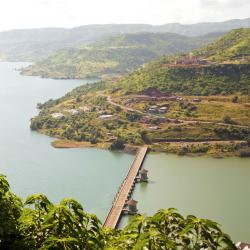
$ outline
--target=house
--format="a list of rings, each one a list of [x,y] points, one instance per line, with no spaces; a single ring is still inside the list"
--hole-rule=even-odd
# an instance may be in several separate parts
[[[69,109],[71,110],[66,110],[66,112],[68,112],[73,115],[75,115],[79,113],[79,111],[75,109]]]
[[[183,97],[177,97],[176,100],[179,101],[183,101],[184,100]]]
[[[201,58],[199,59],[198,57],[197,62],[198,64],[203,65],[209,64],[209,61],[207,59]]]
[[[149,113],[157,113],[157,108],[158,108],[155,104],[154,106],[150,106],[148,110]]]
[[[173,63],[176,65],[204,65],[209,64],[209,61],[205,58],[198,57],[194,56],[191,52],[188,56],[185,56],[178,59]]]
[[[107,120],[108,119],[113,118],[113,115],[100,115],[99,118],[103,120]]]
[[[236,244],[237,249],[240,250],[250,250],[250,244],[239,242]]]
[[[167,107],[162,107],[159,109],[159,113],[166,113],[168,109]]]
[[[56,119],[61,119],[65,118],[65,115],[61,113],[52,113],[51,116]]]
[[[88,106],[82,106],[84,107],[79,107],[79,109],[85,112],[90,112],[91,110],[92,109]]]
[[[167,98],[169,99],[167,100],[172,101],[176,101],[177,100],[177,96],[171,96]]]
[[[160,128],[157,126],[150,126],[149,129],[152,130],[158,130]]]
[[[199,98],[195,98],[191,100],[194,102],[199,102],[203,101]]]

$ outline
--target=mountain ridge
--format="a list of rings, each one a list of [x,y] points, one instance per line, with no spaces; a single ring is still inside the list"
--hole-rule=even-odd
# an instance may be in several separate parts
[[[118,24],[96,25],[89,25],[81,26],[69,29],[63,28],[50,28],[28,29],[5,31],[0,32],[0,59],[10,61],[38,61],[47,57],[62,48],[75,46],[80,43],[92,43],[122,33],[154,32],[158,33],[161,32],[168,32],[191,36],[197,36],[215,32],[225,32],[235,28],[250,27],[250,18],[229,20],[228,21],[212,23],[201,23],[184,25],[182,24],[169,24],[154,26],[155,25],[139,24]]]
[[[182,52],[187,52],[203,45],[217,37],[221,37],[222,33],[213,33],[210,35],[195,37],[189,37],[172,33],[143,33],[122,34],[88,45],[84,45],[73,48],[64,48],[48,58],[42,61],[30,66],[22,71],[23,74],[28,75],[42,76],[48,78],[77,78],[115,76],[127,73],[138,68],[140,66],[162,55],[171,55]]]

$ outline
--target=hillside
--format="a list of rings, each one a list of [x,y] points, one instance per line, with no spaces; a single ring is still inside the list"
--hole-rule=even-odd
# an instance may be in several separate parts
[[[73,47],[79,44],[86,43],[91,43],[105,39],[115,35],[129,33],[147,32],[160,33],[170,32],[188,36],[200,36],[209,33],[226,32],[232,29],[250,27],[250,19],[234,20],[230,20],[225,22],[197,23],[199,24],[184,25],[176,23],[156,26],[143,24],[117,24],[95,25],[86,25],[70,29],[58,28],[29,29],[5,31],[6,32],[0,32],[0,60],[15,61],[39,61],[54,53],[60,49],[68,47]]]
[[[125,34],[116,36],[88,46],[84,45],[73,48],[64,49],[44,60],[23,70],[22,73],[26,75],[36,75],[51,78],[73,78],[98,77],[108,75],[118,75],[130,72],[145,63],[162,55],[169,55],[192,50],[199,47],[207,42],[212,40],[222,35],[221,33],[215,33],[199,37],[190,37],[169,33],[138,33],[136,34]]]
[[[211,61],[218,62],[233,62],[231,61],[238,62],[238,60],[240,60],[244,62],[250,62],[250,29],[239,29],[231,31],[222,38],[197,51],[195,54],[198,56],[204,57]]]
[[[237,92],[244,94],[248,94],[250,90],[250,59],[249,55],[250,41],[250,29],[238,29],[230,32],[223,37],[200,49],[191,54],[185,54],[180,56],[170,57],[164,57],[154,62],[152,62],[123,78],[117,83],[125,94],[127,92],[139,92],[148,88],[156,88],[164,92],[175,93],[179,92],[190,95],[202,95],[225,94],[231,94]]]
[[[185,54],[180,56],[163,57],[116,81],[106,81],[77,88],[57,100],[50,100],[43,104],[39,104],[40,114],[31,120],[31,129],[63,140],[52,143],[56,147],[79,147],[94,146],[114,149],[124,143],[130,145],[139,145],[148,144],[152,150],[172,153],[197,155],[206,154],[218,157],[225,156],[250,156],[249,144],[250,122],[249,97],[250,85],[250,65],[247,57],[242,58],[242,53],[246,55],[249,42],[248,30],[241,29],[232,31],[209,45],[195,51],[191,54]],[[216,58],[221,58],[221,61],[211,61],[207,58],[211,55]],[[221,53],[222,45],[225,55],[225,59]],[[211,48],[209,55],[206,48]],[[231,51],[229,56],[225,51]],[[236,48],[233,53],[231,48]]]

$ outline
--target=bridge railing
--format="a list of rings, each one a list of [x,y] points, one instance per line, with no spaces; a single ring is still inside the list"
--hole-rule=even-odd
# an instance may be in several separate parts
[[[133,169],[134,165],[136,162],[138,158],[141,153],[143,148],[140,148],[137,153],[131,165],[130,169],[129,169],[125,178],[119,187],[117,192],[116,193],[116,194],[112,202],[112,206],[106,218],[104,223],[103,224],[104,228],[108,220],[111,215],[112,211],[115,206],[115,204],[117,201],[119,196],[120,196],[122,189],[127,181],[129,176],[130,176],[130,174]],[[142,164],[141,162],[139,168],[139,170]],[[143,157],[145,157],[146,153],[145,153]],[[146,147],[146,151],[147,153],[147,149]]]

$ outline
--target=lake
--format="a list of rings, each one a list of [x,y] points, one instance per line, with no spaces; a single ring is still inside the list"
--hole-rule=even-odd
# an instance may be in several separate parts
[[[144,213],[151,215],[159,209],[163,208],[176,207],[184,215],[192,214],[198,217],[214,220],[222,225],[223,230],[231,236],[236,241],[240,241],[250,242],[250,201],[249,197],[250,191],[249,179],[250,175],[250,160],[233,157],[231,158],[218,159],[207,157],[183,157],[175,155],[157,154],[148,154],[144,166],[148,171],[149,183],[142,183],[136,186],[134,194],[134,199],[138,201],[138,209],[140,213]],[[124,224],[127,220],[126,216],[120,224]]]
[[[101,220],[105,218],[117,189],[125,176],[133,159],[132,155],[104,150],[94,149],[55,149],[50,145],[52,138],[30,131],[29,126],[30,118],[37,114],[36,103],[59,97],[75,87],[96,80],[54,80],[23,76],[13,69],[28,65],[28,63],[6,63],[0,62],[0,110],[1,114],[0,133],[0,173],[7,175],[13,191],[20,196],[24,198],[31,194],[38,192],[46,194],[51,201],[58,202],[65,197],[73,197],[82,203],[86,211],[96,213]],[[140,212],[151,215],[161,208],[176,207],[183,215],[192,214],[217,221],[223,226],[223,230],[231,235],[234,240],[250,241],[250,202],[249,198],[250,188],[249,182],[250,172],[250,160],[237,158],[216,159],[205,157],[194,158],[163,154],[149,154],[143,166],[149,170],[150,183],[137,184],[133,198],[139,201],[138,206]],[[127,216],[122,221],[123,225],[127,220]]]
[[[22,67],[29,64],[21,63],[6,63],[0,62],[0,112],[1,116],[0,131],[0,172],[6,175],[14,192],[24,198],[31,194],[39,192],[46,194],[51,201],[58,202],[63,198],[68,197],[72,197],[81,202],[86,210],[90,212],[95,213],[103,220],[109,209],[114,196],[119,186],[126,174],[133,159],[132,155],[125,154],[96,149],[55,149],[50,146],[52,139],[46,136],[33,132],[29,129],[30,119],[37,113],[36,106],[37,102],[43,102],[51,98],[56,98],[61,96],[72,89],[87,82],[88,81],[70,80],[54,80],[35,77],[22,76],[13,69]]]

